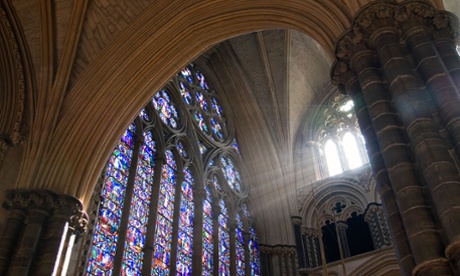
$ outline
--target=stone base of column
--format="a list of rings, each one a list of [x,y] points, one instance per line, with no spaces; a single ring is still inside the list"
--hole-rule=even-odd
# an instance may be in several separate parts
[[[451,267],[449,260],[446,258],[438,258],[440,259],[436,259],[423,262],[418,265],[414,268],[412,272],[412,276],[450,276],[454,275],[454,273]]]

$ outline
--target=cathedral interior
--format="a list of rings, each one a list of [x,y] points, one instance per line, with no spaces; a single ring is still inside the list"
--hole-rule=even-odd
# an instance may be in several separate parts
[[[0,275],[298,275],[302,276],[339,275],[460,275],[460,4],[459,0],[135,0],[131,1],[113,0],[0,0],[0,203]]]

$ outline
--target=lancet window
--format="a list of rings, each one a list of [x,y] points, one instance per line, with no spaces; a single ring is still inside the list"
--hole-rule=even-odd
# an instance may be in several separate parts
[[[323,124],[319,127],[317,139],[320,145],[318,162],[323,169],[321,173],[322,177],[326,177],[336,175],[351,169],[357,168],[368,162],[364,146],[364,140],[359,130],[355,114],[353,108],[353,102],[348,96],[338,95],[333,100],[331,104],[323,111],[322,119]]]

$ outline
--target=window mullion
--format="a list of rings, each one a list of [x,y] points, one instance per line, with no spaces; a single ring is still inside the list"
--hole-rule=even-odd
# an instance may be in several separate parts
[[[162,167],[165,162],[164,158],[162,153],[157,153],[155,157],[154,166],[154,177],[152,187],[152,193],[150,203],[148,223],[147,230],[147,234],[145,243],[144,254],[144,259],[142,271],[143,271],[142,275],[150,275],[151,271],[153,256],[153,249],[155,234],[154,236],[158,209],[158,203],[160,187],[160,183],[162,175],[161,173]]]
[[[193,242],[192,265],[192,275],[202,275],[202,262],[203,240],[203,235],[199,234],[204,232],[203,225],[203,202],[206,198],[206,192],[204,188],[195,188],[194,190],[195,208],[194,212],[193,231]],[[195,181],[195,186],[197,183]]]
[[[137,167],[139,159],[139,154],[141,146],[143,142],[143,137],[141,132],[137,133],[131,163],[128,173],[128,180],[127,184],[125,197],[125,201],[123,205],[122,218],[119,229],[116,254],[115,255],[114,262],[113,275],[120,275],[124,249],[128,223],[135,180],[137,172]]]

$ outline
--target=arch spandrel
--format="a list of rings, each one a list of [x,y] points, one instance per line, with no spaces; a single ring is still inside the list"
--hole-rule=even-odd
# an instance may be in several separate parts
[[[212,45],[240,34],[264,29],[283,28],[300,30],[315,39],[331,54],[335,37],[348,27],[348,11],[338,14],[341,9],[327,7],[336,4],[332,2],[326,4],[314,2],[277,0],[269,3],[265,1],[241,1],[235,2],[208,0],[194,6],[166,1],[157,3],[142,14],[100,54],[78,79],[64,101],[59,121],[53,136],[52,147],[45,159],[36,170],[37,176],[32,185],[74,195],[86,201],[86,193],[91,190],[117,138],[155,91],[162,87],[176,71],[202,53]]]

